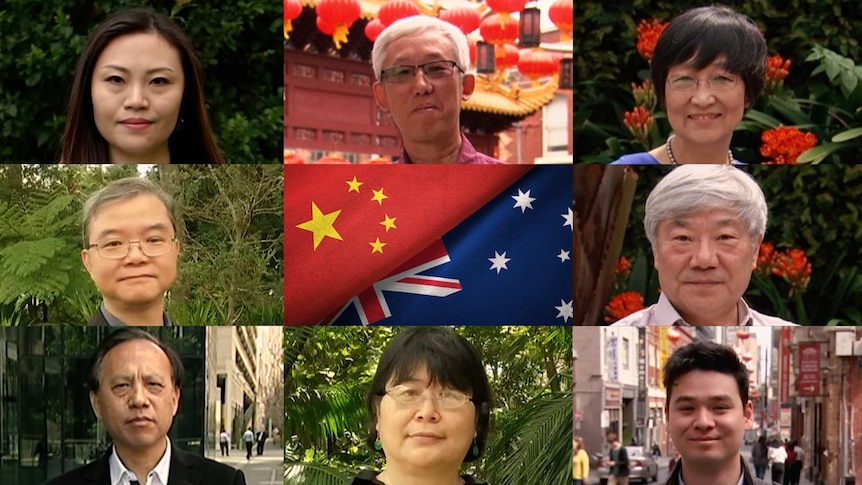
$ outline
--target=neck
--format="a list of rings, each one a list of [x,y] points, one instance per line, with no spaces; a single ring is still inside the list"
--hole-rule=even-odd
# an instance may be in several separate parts
[[[133,154],[117,151],[112,147],[110,150],[110,160],[111,164],[169,164],[171,160],[169,148],[166,143],[165,145],[151,152],[143,154]]]
[[[456,163],[461,147],[461,137],[459,132],[456,132],[455,136],[445,141],[434,140],[424,141],[412,141],[404,140],[405,150],[414,164],[452,164]]]
[[[737,454],[728,462],[717,464],[703,465],[699,466],[682,461],[681,475],[683,482],[687,485],[737,485],[742,471],[740,458]]]
[[[164,326],[164,300],[160,298],[156,301],[138,305],[130,304],[126,304],[106,299],[104,303],[108,312],[124,323],[130,326]]]
[[[671,148],[677,164],[728,164],[728,152],[730,144],[730,137],[711,144],[699,144],[691,143],[680,137],[674,136],[671,141]]]
[[[707,313],[700,311],[689,312],[677,310],[682,318],[688,323],[695,326],[736,326],[740,325],[739,318],[739,313],[737,307],[738,303],[729,308],[717,310],[713,312]]]
[[[167,439],[159,441],[159,445],[144,449],[130,449],[114,444],[115,451],[122,462],[126,467],[133,472],[141,483],[146,483],[148,475],[155,467],[164,455],[167,448]]]
[[[377,479],[387,485],[461,485],[463,481],[460,476],[458,467],[446,466],[435,467],[430,469],[426,468],[402,467],[394,463],[387,463],[386,469],[377,476]]]

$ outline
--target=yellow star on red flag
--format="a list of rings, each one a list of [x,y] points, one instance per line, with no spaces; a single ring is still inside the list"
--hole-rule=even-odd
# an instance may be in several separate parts
[[[312,219],[295,226],[298,228],[313,232],[314,250],[316,250],[324,238],[328,237],[339,240],[343,240],[341,236],[334,227],[334,223],[341,211],[340,209],[325,215],[318,207],[312,200]]]

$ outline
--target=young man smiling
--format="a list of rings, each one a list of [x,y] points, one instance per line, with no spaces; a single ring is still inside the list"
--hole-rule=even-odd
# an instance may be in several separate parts
[[[164,295],[176,279],[179,249],[173,199],[147,179],[133,177],[114,181],[91,196],[84,205],[82,262],[105,300],[99,310],[87,324],[91,326],[169,326],[173,323],[164,312]]]
[[[740,452],[745,431],[753,426],[753,405],[748,396],[749,383],[748,372],[732,348],[712,342],[697,341],[677,349],[665,364],[663,382],[667,392],[665,413],[671,440],[681,456],[665,485],[770,485],[766,481],[755,478]]]

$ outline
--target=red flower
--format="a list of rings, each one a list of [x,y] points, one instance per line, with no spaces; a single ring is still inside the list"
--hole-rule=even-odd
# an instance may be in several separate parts
[[[775,255],[774,246],[770,243],[763,243],[761,245],[757,261],[756,271],[763,276],[767,276],[772,273]]]
[[[789,127],[779,126],[778,128],[767,130],[763,132],[761,136],[763,144],[760,149],[761,155],[774,159],[764,164],[796,164],[798,156],[807,150],[813,147],[817,144],[817,137],[812,133],[805,133],[794,127]]]
[[[772,271],[775,275],[779,276],[786,280],[791,286],[791,294],[798,291],[804,291],[809,283],[811,274],[811,265],[806,256],[804,251],[800,249],[791,249],[784,252],[780,252],[776,255],[774,267]]]
[[[616,267],[616,275],[626,274],[630,272],[631,268],[631,260],[625,256],[621,256],[618,260]]]
[[[631,111],[624,113],[624,123],[635,138],[643,145],[648,148],[648,134],[653,123],[653,118],[650,112],[641,106],[637,106]]]
[[[605,317],[605,321],[609,323],[614,322],[644,308],[643,296],[639,293],[634,291],[629,291],[617,295],[612,298],[604,310],[609,314]]]
[[[773,82],[778,83],[784,80],[788,76],[791,63],[789,59],[785,60],[779,55],[775,55],[767,58],[766,77],[768,82],[772,83]]]
[[[655,18],[649,23],[643,18],[637,28],[638,37],[636,46],[638,51],[646,60],[650,61],[653,56],[656,44],[661,34],[667,26],[667,23],[659,23]]]

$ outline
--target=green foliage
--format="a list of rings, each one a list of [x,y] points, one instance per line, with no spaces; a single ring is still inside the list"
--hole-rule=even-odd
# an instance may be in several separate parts
[[[723,3],[751,17],[764,32],[771,54],[779,54],[791,61],[790,75],[784,80],[784,88],[759,99],[746,114],[734,136],[732,147],[737,158],[752,163],[760,161],[761,131],[779,125],[794,126],[816,133],[819,145],[799,158],[800,163],[827,161],[834,163],[855,163],[862,155],[862,144],[855,129],[862,127],[862,93],[858,81],[862,74],[862,68],[853,63],[862,53],[856,34],[862,26],[862,11],[845,2],[804,1],[796,0],[779,5],[763,0],[743,0]],[[624,154],[643,151],[643,147],[634,141],[622,122],[624,113],[635,107],[630,84],[648,78],[649,65],[636,51],[636,26],[642,20],[656,19],[665,23],[692,5],[688,2],[635,0],[621,3],[575,2],[575,77],[578,81],[574,93],[574,136],[580,162],[609,162]],[[651,148],[660,145],[671,131],[663,112],[657,111],[650,135]]]
[[[110,13],[129,6],[147,6],[172,17],[191,39],[204,68],[204,90],[212,125],[219,145],[229,163],[249,163],[276,162],[280,160],[282,143],[277,134],[282,132],[282,6],[275,2],[264,0],[231,1],[131,0],[48,0],[37,2],[22,0],[5,0],[0,15],[0,31],[5,32],[0,44],[0,159],[7,163],[53,163],[59,155],[65,112],[77,61],[83,51],[88,33]]]
[[[285,389],[285,484],[343,483],[361,468],[380,470],[386,466],[381,454],[368,448],[365,442],[368,420],[365,410],[365,395],[383,350],[398,329],[389,327],[367,327],[311,328],[292,328],[284,335]],[[571,474],[571,447],[568,443],[572,427],[572,394],[571,328],[541,327],[458,327],[457,331],[475,346],[482,356],[488,370],[495,403],[488,449],[482,461],[470,465],[467,470],[495,483],[521,483],[527,474],[536,477],[536,483],[566,483]]]

